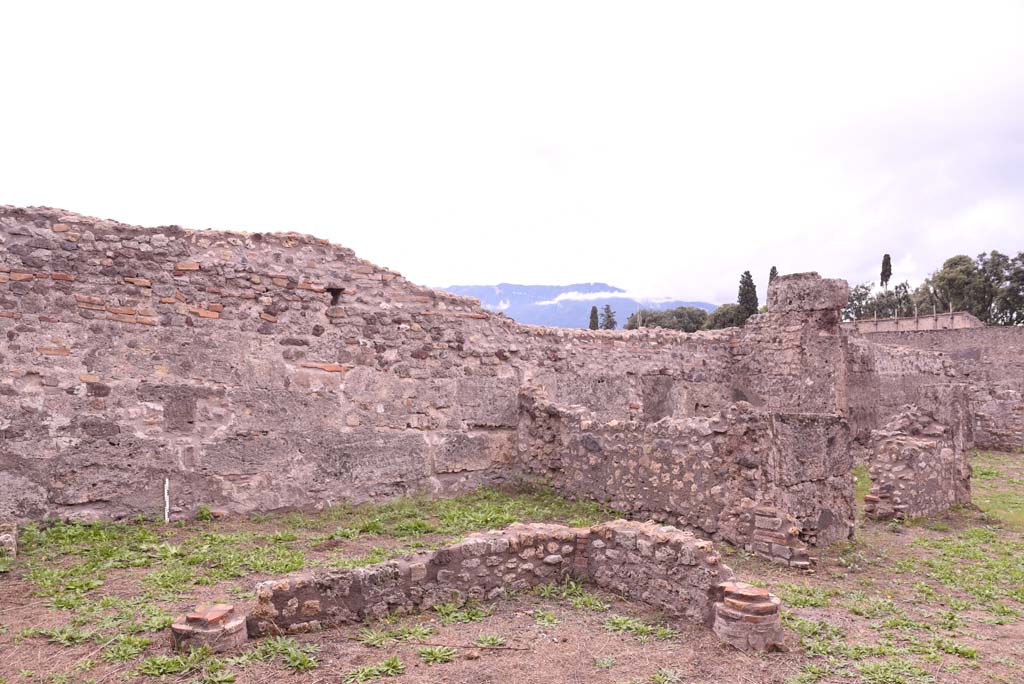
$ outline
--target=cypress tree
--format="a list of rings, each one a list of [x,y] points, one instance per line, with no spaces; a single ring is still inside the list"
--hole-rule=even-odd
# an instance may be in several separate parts
[[[617,327],[617,322],[615,317],[615,313],[608,304],[605,304],[602,309],[601,316],[601,328],[607,330],[613,330]]]
[[[739,286],[737,303],[740,308],[740,314],[744,322],[750,316],[758,313],[758,299],[754,282],[750,271],[744,271],[741,277]]]
[[[599,329],[599,325],[598,310],[596,305],[591,307],[589,319],[589,329],[594,330]]]
[[[892,274],[891,261],[890,255],[888,253],[883,256],[880,278],[880,283],[887,291],[887,286]]]
[[[773,265],[771,268],[769,276],[769,284],[774,281],[774,279],[778,276],[778,272],[776,267]]]

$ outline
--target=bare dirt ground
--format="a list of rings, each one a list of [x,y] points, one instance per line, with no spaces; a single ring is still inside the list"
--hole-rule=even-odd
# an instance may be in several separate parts
[[[789,636],[786,653],[747,655],[722,645],[707,628],[677,621],[609,595],[556,586],[481,606],[471,606],[308,635],[253,641],[244,652],[215,657],[202,652],[179,657],[170,650],[167,626],[174,616],[202,601],[225,599],[245,608],[256,581],[309,566],[362,566],[409,550],[447,543],[471,531],[501,527],[515,520],[589,524],[615,516],[595,505],[567,502],[547,492],[483,492],[447,501],[404,500],[377,506],[332,509],[321,513],[207,519],[173,524],[59,525],[23,531],[18,559],[0,559],[0,684],[118,683],[237,684],[388,682],[403,683],[576,682],[669,684],[673,682],[780,683],[838,682],[876,684],[1024,682],[1024,454],[976,454],[973,498],[981,510],[963,509],[942,517],[899,524],[863,522],[853,541],[824,551],[813,574],[772,565],[720,543],[719,548],[741,579],[765,585],[783,598]]]

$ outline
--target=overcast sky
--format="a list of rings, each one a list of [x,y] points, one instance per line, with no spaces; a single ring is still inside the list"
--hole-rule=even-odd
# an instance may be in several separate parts
[[[733,301],[741,270],[753,271],[762,297],[771,265],[783,273],[810,270],[856,282],[877,279],[882,252],[893,254],[894,280],[918,281],[951,254],[1024,250],[1024,2],[847,2],[728,3],[636,2],[293,2],[0,2],[0,204],[53,206],[136,224],[308,232],[354,248],[361,255],[427,285],[605,281],[641,295]]]

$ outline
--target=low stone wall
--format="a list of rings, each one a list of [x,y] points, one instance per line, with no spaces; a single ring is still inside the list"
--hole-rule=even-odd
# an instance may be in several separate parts
[[[907,406],[883,428],[872,432],[873,458],[870,468],[872,488],[865,500],[865,514],[874,519],[907,518],[931,515],[944,512],[954,505],[970,503],[970,482],[971,469],[964,452],[950,428],[937,421],[934,416],[915,406]]]
[[[291,575],[257,585],[257,604],[247,619],[250,636],[308,631],[426,609],[440,602],[493,599],[508,591],[518,591],[571,576],[654,606],[670,615],[712,626],[716,624],[716,603],[726,602],[735,579],[732,570],[721,562],[711,543],[672,527],[621,520],[583,529],[544,524],[515,524],[504,530],[477,534],[448,547],[358,569],[316,571]],[[740,613],[722,631],[727,641],[741,648],[767,649],[782,643],[778,600],[766,598],[772,609],[760,604]],[[748,613],[758,619],[741,618]]]

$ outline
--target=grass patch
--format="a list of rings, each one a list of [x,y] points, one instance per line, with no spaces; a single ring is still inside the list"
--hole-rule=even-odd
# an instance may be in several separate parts
[[[788,606],[797,607],[829,607],[830,599],[838,594],[837,590],[804,585],[797,585],[785,583],[777,584],[777,594]]]
[[[865,496],[870,493],[871,483],[869,469],[864,464],[860,464],[853,467],[851,471],[855,479],[854,491],[856,500],[858,504],[863,504]]]
[[[604,628],[616,634],[627,634],[633,636],[642,641],[652,638],[662,640],[678,637],[678,631],[666,626],[649,624],[635,618],[618,615],[610,615],[603,623]]]
[[[972,602],[998,617],[1013,621],[1021,612],[1007,605],[1007,601],[1024,602],[1024,542],[1006,540],[991,527],[973,527],[958,534],[932,539],[919,539],[914,542],[915,547],[931,551],[931,555],[919,562],[929,578],[948,588],[958,590],[973,598]],[[950,608],[964,609],[962,603],[954,607],[951,603]]]
[[[891,658],[878,662],[865,663],[857,665],[857,671],[861,681],[865,684],[928,684],[935,681],[934,676],[916,664],[904,658]]]
[[[972,502],[989,516],[1016,530],[1024,530],[1024,481],[1020,478],[1019,460],[1007,456],[984,452],[976,452],[972,458],[972,481],[973,485]],[[1007,472],[1018,475],[1016,477],[1008,477]]]

